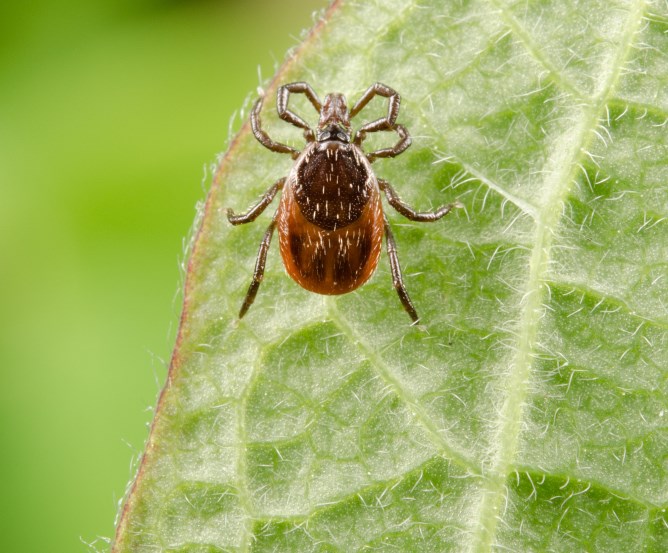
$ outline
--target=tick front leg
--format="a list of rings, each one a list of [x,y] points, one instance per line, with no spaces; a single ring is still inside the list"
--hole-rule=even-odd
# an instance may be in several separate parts
[[[248,211],[246,213],[239,215],[235,215],[233,210],[230,208],[227,209],[227,217],[229,222],[234,225],[244,224],[254,221],[266,208],[273,200],[279,190],[283,188],[286,179],[282,178],[272,185],[263,195],[260,201]]]
[[[256,139],[264,146],[272,151],[279,153],[289,153],[293,159],[297,158],[300,152],[297,150],[291,147],[281,143],[273,141],[262,128],[261,123],[260,112],[263,104],[264,96],[262,96],[254,103],[251,113],[251,128]]]
[[[368,88],[361,98],[359,99],[350,111],[350,119],[356,115],[370,102],[373,97],[377,95],[388,98],[388,113],[385,117],[363,125],[358,132],[372,132],[391,129],[394,125],[399,112],[401,98],[399,94],[393,89],[381,83],[377,82]]]
[[[434,212],[420,212],[416,211],[411,207],[402,201],[389,182],[382,179],[378,179],[379,188],[385,193],[389,203],[393,207],[401,214],[410,220],[421,222],[433,222],[445,216],[455,207],[461,206],[458,202],[441,206]]]
[[[290,93],[303,93],[311,103],[319,114],[322,107],[322,105],[317,95],[310,85],[304,82],[294,82],[282,86],[278,89],[277,96],[277,109],[279,117],[297,127],[305,130],[305,136],[308,141],[315,141],[314,133],[306,121],[287,108],[289,100]]]
[[[415,324],[419,321],[419,317],[405,287],[398,258],[395,240],[388,221],[384,217],[384,224],[388,254],[393,282],[394,287],[398,294],[404,308],[408,313]]]
[[[253,274],[253,278],[242,306],[239,313],[239,319],[243,318],[246,313],[254,301],[264,274],[266,259],[274,230],[276,226],[276,219],[274,218],[264,234],[257,256],[255,269]]]

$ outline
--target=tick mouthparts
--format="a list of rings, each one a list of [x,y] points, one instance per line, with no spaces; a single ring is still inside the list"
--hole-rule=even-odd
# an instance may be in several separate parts
[[[342,142],[350,142],[350,134],[348,133],[338,125],[333,124],[319,130],[317,136],[317,141],[320,142],[331,140],[334,140]]]

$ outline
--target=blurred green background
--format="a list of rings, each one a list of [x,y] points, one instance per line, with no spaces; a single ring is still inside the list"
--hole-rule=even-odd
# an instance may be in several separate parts
[[[117,506],[143,446],[157,394],[164,380],[180,310],[182,246],[194,219],[196,201],[203,199],[211,177],[204,172],[226,146],[230,118],[259,84],[258,67],[267,79],[305,28],[311,27],[313,12],[326,6],[327,0],[178,1],[174,0],[40,0],[0,3],[0,441],[0,472],[2,476],[0,552],[72,552],[93,550],[83,543],[112,535]],[[105,541],[97,540],[95,548],[106,551]]]

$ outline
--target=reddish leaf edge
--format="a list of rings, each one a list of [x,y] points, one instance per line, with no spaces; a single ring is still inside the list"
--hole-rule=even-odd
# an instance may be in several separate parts
[[[196,271],[199,245],[202,238],[206,233],[212,203],[217,194],[226,173],[228,163],[232,160],[241,139],[250,133],[250,121],[246,120],[229,145],[218,165],[204,205],[202,218],[192,243],[192,248],[187,265],[184,288],[183,303],[176,339],[168,370],[166,382],[158,397],[144,452],[142,456],[133,482],[125,496],[111,547],[110,553],[121,553],[122,538],[128,526],[130,517],[137,500],[137,493],[155,449],[155,430],[161,416],[162,408],[175,376],[180,368],[181,360],[180,352],[189,315],[189,298],[193,283],[193,276]],[[300,53],[315,41],[329,21],[345,0],[333,0],[309,31],[304,39],[281,65],[270,81],[265,90],[266,95],[275,91],[283,76],[298,59]]]

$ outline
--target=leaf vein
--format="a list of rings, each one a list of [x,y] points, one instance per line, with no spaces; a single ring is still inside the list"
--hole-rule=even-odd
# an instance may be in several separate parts
[[[572,185],[580,160],[586,153],[587,144],[591,141],[595,128],[615,85],[632,44],[632,39],[639,27],[645,7],[645,0],[636,0],[627,19],[613,63],[606,75],[602,75],[603,86],[593,102],[582,107],[582,112],[573,126],[564,134],[554,148],[554,153],[546,162],[544,183],[545,197],[536,222],[535,243],[529,262],[529,274],[523,299],[516,355],[509,368],[508,393],[500,410],[498,428],[493,443],[499,444],[485,477],[480,504],[478,526],[474,529],[473,542],[473,551],[488,552],[494,548],[502,501],[507,493],[505,485],[506,478],[512,471],[512,465],[517,452],[523,414],[523,404],[529,391],[529,382],[533,365],[533,353],[539,325],[543,312],[543,296],[546,288],[545,279],[548,272],[550,249],[563,212],[562,209]]]
[[[538,216],[538,207],[531,203],[519,197],[514,195],[506,190],[472,165],[462,160],[458,159],[453,156],[449,156],[460,165],[470,174],[485,185],[499,194],[504,198],[513,204],[524,213],[528,215],[533,219],[536,220]]]
[[[521,43],[534,60],[548,72],[553,82],[563,90],[575,96],[580,100],[589,101],[589,97],[578,89],[575,85],[565,78],[561,71],[548,58],[534,41],[531,36],[516,18],[497,0],[492,0],[492,3],[498,8],[501,18],[511,30],[516,39]]]
[[[416,419],[426,431],[433,444],[446,457],[475,475],[480,475],[480,468],[462,452],[458,451],[448,444],[435,424],[419,403],[402,385],[398,378],[392,372],[380,355],[360,338],[355,333],[341,314],[334,303],[330,301],[328,305],[329,315],[332,321],[357,348],[364,354],[381,378],[390,386],[397,397],[405,404]]]

